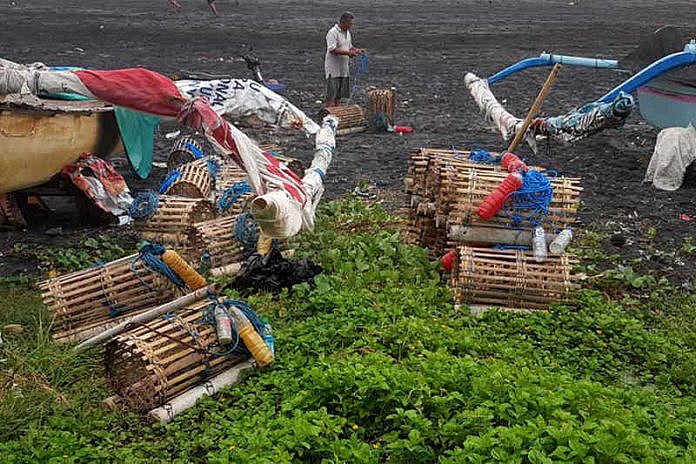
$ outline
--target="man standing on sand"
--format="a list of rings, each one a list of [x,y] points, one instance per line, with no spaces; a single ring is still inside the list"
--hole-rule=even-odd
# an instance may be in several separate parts
[[[327,49],[325,59],[325,73],[327,85],[326,107],[339,106],[342,99],[350,97],[349,66],[349,59],[358,55],[366,53],[364,49],[353,48],[350,31],[354,21],[354,15],[348,12],[346,12],[341,15],[339,22],[332,27],[328,32],[326,36]]]

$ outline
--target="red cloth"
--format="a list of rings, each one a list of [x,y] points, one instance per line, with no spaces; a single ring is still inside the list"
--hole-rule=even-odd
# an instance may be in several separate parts
[[[73,71],[83,83],[97,98],[114,105],[158,116],[175,117],[182,124],[202,132],[220,146],[232,160],[248,174],[256,170],[265,181],[261,181],[261,185],[252,185],[258,194],[265,194],[267,182],[280,183],[289,194],[303,205],[307,200],[301,180],[290,169],[282,169],[273,157],[264,153],[264,158],[243,160],[229,126],[210,106],[204,98],[189,100],[181,94],[175,84],[165,76],[146,69],[138,68],[130,69],[99,71]]]
[[[177,116],[185,99],[171,80],[162,75],[146,69],[138,68],[131,69],[96,71],[73,71],[88,89],[98,98],[112,104],[155,115],[173,117]]]

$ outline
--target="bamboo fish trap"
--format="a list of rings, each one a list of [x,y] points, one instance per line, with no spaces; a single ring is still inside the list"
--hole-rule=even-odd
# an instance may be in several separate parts
[[[578,279],[572,272],[572,266],[578,261],[573,255],[567,254],[552,256],[542,263],[536,263],[532,252],[517,250],[501,250],[486,248],[459,247],[456,252],[449,284],[453,290],[455,305],[471,304],[486,306],[496,306],[514,310],[545,310],[553,303],[570,303],[569,297],[571,292],[579,287]]]
[[[209,158],[214,163],[219,163],[218,159],[206,157],[181,165],[176,169],[180,174],[164,193],[168,195],[176,195],[191,198],[209,198],[212,191],[215,186],[215,180],[208,165]]]
[[[211,220],[198,223],[193,226],[190,233],[191,254],[190,259],[191,262],[198,262],[204,253],[210,254],[210,267],[216,268],[244,261],[243,251],[243,247],[236,235],[236,227],[238,216],[227,216]]]
[[[347,105],[341,106],[329,107],[325,109],[326,114],[330,114],[338,117],[339,121],[336,133],[338,135],[345,135],[366,130],[367,124],[363,110],[359,105]]]
[[[476,213],[479,206],[490,193],[507,177],[508,173],[471,169],[451,173],[447,179],[442,181],[446,188],[446,192],[441,194],[442,200],[437,205],[444,205],[440,213],[446,216],[447,227],[475,225],[532,228],[526,221],[517,224],[503,212],[499,213],[487,221],[481,220]],[[553,190],[553,195],[548,212],[543,222],[544,228],[551,231],[564,229],[569,227],[575,222],[579,203],[579,196],[582,189],[579,185],[579,179],[559,177],[549,179]],[[530,214],[531,210],[522,209],[515,213],[523,216]]]
[[[204,153],[201,144],[191,137],[183,137],[176,142],[168,157],[167,164],[168,171],[171,171],[184,164],[194,161]]]
[[[390,124],[394,124],[394,117],[396,98],[395,93],[396,89],[392,87],[389,89],[371,89],[367,91],[368,103],[368,118],[370,122],[374,123],[376,120],[379,113],[385,114]]]
[[[139,255],[135,254],[100,266],[68,274],[44,281],[37,284],[41,291],[42,300],[54,317],[52,332],[54,340],[62,342],[80,341],[109,326],[116,324],[126,317],[134,315],[147,309],[167,302],[174,298],[177,292],[173,284],[159,274],[146,267],[141,260],[135,260]]]
[[[145,221],[135,221],[134,226],[146,240],[174,244],[188,244],[188,229],[193,224],[216,218],[218,214],[217,208],[210,200],[179,197],[162,195],[159,199],[157,210],[151,218]]]
[[[143,411],[151,410],[199,384],[209,378],[245,360],[235,355],[227,356],[220,355],[215,327],[203,321],[204,311],[215,303],[205,300],[193,304],[173,315],[169,315],[147,323],[139,324],[132,330],[118,336],[106,345],[105,355],[106,377],[109,384],[124,406],[132,410]]]

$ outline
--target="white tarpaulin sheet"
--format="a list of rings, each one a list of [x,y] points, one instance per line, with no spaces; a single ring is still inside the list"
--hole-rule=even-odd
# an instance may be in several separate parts
[[[673,191],[681,188],[686,169],[690,164],[696,162],[696,129],[690,124],[687,128],[674,127],[662,130],[658,135],[653,155],[646,172],[644,182],[652,182],[654,187],[662,190]]]
[[[303,129],[307,135],[314,135],[319,129],[319,125],[309,118],[299,109],[283,97],[255,81],[248,79],[223,79],[219,80],[198,81],[192,80],[174,81],[181,93],[190,98],[203,97],[207,99],[210,105],[219,115],[234,119],[241,119],[251,116],[255,116],[267,123],[286,128]]]

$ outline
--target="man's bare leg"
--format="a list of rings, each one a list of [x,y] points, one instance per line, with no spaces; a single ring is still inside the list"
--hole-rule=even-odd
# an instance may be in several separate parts
[[[215,16],[218,16],[218,13],[216,7],[215,2],[208,1],[208,4],[210,8]]]

